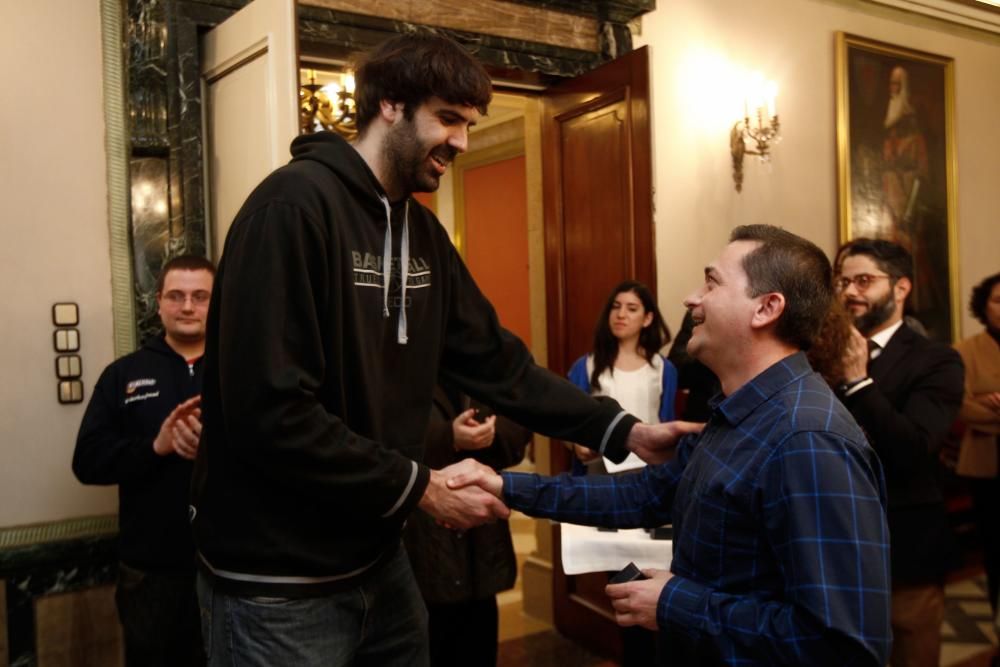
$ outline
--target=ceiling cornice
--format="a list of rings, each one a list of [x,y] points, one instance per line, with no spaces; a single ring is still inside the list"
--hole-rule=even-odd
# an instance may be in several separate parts
[[[892,7],[1000,35],[1000,8],[990,3],[967,0],[867,0],[873,3]]]

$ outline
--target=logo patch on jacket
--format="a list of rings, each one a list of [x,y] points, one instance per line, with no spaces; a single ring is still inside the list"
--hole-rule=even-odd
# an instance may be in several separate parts
[[[383,288],[383,261],[381,256],[370,252],[352,251],[354,286]],[[407,290],[429,287],[431,284],[431,271],[429,263],[426,259],[418,257],[410,257],[407,270]],[[392,257],[390,265],[390,282],[389,289],[391,293],[400,291],[400,282],[401,274],[399,257]]]
[[[140,379],[132,380],[127,383],[125,390],[126,395],[131,395],[140,388],[145,387],[151,387],[156,385],[156,378],[142,378]]]

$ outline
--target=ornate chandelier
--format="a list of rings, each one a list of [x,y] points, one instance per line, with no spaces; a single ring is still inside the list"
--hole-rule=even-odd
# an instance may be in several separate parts
[[[323,130],[334,131],[349,140],[355,139],[357,132],[355,122],[356,110],[354,96],[354,78],[351,72],[334,73],[330,72],[319,73],[322,77],[330,80],[326,83],[317,83],[317,70],[303,70],[308,83],[301,85],[299,93],[300,129],[303,134],[308,134]]]

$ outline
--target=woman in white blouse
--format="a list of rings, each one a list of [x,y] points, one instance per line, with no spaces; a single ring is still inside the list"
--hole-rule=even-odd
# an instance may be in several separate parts
[[[677,386],[677,371],[673,364],[660,354],[660,350],[670,339],[670,335],[649,289],[641,283],[627,280],[613,289],[597,322],[592,352],[575,361],[568,375],[569,380],[590,394],[614,398],[625,409],[647,424],[674,420],[674,403]],[[656,634],[640,627],[621,628],[623,652],[623,667],[634,667],[656,664]],[[644,463],[632,453],[622,464],[616,464],[581,446],[575,446],[574,474],[616,472],[642,467]]]
[[[677,370],[659,351],[671,338],[650,290],[638,281],[626,281],[617,286],[611,293],[597,323],[595,331],[593,351],[577,360],[571,368],[568,377],[575,384],[590,394],[614,398],[626,410],[646,423],[659,423],[674,419],[674,404],[677,385]],[[642,460],[631,453],[623,464],[615,464],[605,459],[602,464],[609,473],[643,466]],[[577,456],[584,462],[600,461],[590,449],[576,447]],[[600,466],[590,465],[591,470]]]

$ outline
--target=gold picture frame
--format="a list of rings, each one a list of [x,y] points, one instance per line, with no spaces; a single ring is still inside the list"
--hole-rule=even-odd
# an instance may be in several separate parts
[[[922,323],[931,337],[944,341],[959,339],[960,303],[958,272],[957,189],[954,126],[954,59],[840,32],[836,36],[836,82],[839,218],[841,243],[861,236],[891,239],[908,248],[914,259],[914,287],[910,301],[910,313]]]

